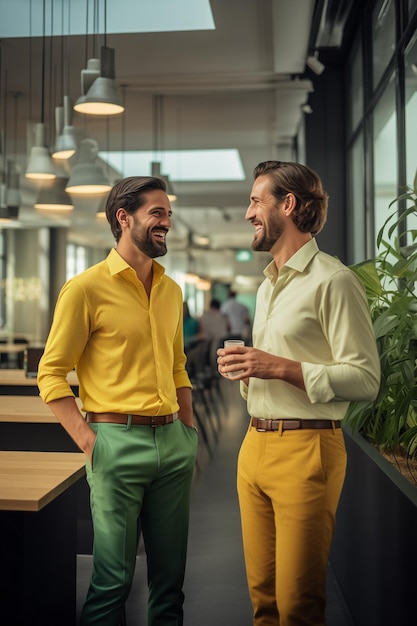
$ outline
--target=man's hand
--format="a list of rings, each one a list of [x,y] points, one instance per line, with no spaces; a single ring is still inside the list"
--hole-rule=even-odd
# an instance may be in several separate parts
[[[233,380],[244,380],[247,385],[247,380],[251,377],[263,379],[276,379],[285,381],[305,391],[304,382],[302,372],[301,363],[284,358],[252,347],[237,345],[224,348],[219,348],[217,351],[218,372],[225,378],[233,377]],[[241,371],[237,375],[233,375],[233,372]]]

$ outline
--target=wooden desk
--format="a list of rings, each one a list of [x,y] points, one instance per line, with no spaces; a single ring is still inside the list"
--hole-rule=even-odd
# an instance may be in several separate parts
[[[2,583],[0,587],[0,623],[23,626],[57,626],[74,626],[76,622],[76,494],[75,489],[77,482],[85,473],[85,462],[83,453],[23,452],[0,452],[0,562]]]
[[[39,396],[8,396],[2,395],[0,399],[0,449],[5,451],[50,452],[80,453],[79,449],[48,407]],[[86,481],[82,480],[76,485],[78,526],[77,547],[78,553],[91,554],[92,550],[93,534],[89,498],[89,489]],[[77,398],[77,402],[81,408],[81,401]]]
[[[10,342],[4,343],[0,341],[0,361],[1,369],[6,369],[11,367],[23,367],[24,359],[24,354],[25,350],[28,345],[28,342],[16,342],[18,343]],[[13,359],[9,358],[13,356]]]
[[[39,396],[1,395],[0,400],[0,450],[9,450],[42,451],[59,452],[79,452],[79,449],[64,429],[50,409]],[[76,398],[77,403],[81,408],[81,401]]]
[[[27,423],[35,423],[58,424],[59,422],[47,404],[38,396],[2,395],[0,403],[0,422]],[[76,398],[77,405],[81,408],[81,400]]]
[[[13,511],[39,511],[56,498],[85,474],[85,458],[83,453],[37,452],[9,451],[0,451],[0,510]]]
[[[24,343],[1,343],[0,341],[0,354],[17,354],[21,352],[24,352],[28,344]]]
[[[40,393],[37,384],[37,379],[34,377],[27,377],[23,369],[0,369],[0,395],[29,395],[36,396]],[[68,373],[67,379],[73,392],[78,396],[79,386],[79,382],[75,370]]]

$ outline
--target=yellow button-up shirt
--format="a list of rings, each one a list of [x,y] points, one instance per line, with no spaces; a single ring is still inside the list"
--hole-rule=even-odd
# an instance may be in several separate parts
[[[164,273],[164,268],[153,260],[153,281],[149,299],[134,269],[122,259],[116,250],[112,249],[107,258],[66,283],[59,296],[51,329],[39,367],[38,382],[41,397],[46,402],[73,395],[66,379],[67,373],[75,367],[80,382],[79,393],[85,411],[131,413],[150,415],[161,415],[178,411],[176,388],[191,386],[185,367],[182,321],[182,293],[180,287]]]
[[[375,338],[364,288],[354,273],[334,257],[319,251],[316,241],[312,239],[293,255],[278,272],[274,262],[270,263],[264,271],[265,278],[258,291],[255,317],[253,327],[253,345],[257,348],[301,363],[306,392],[281,380],[265,380],[251,377],[248,388],[241,382],[242,395],[247,399],[248,412],[252,416],[267,418],[292,418],[341,420],[344,416],[350,401],[373,400],[377,395],[380,379],[380,363]]]

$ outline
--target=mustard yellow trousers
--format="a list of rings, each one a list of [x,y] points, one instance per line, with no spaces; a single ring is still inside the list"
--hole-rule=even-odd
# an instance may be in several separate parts
[[[253,626],[325,626],[326,578],[327,563],[334,529],[336,511],[345,475],[346,465],[346,453],[342,429],[315,429],[261,432],[250,426],[241,447],[238,462],[238,490],[245,560],[249,591],[253,607]]]

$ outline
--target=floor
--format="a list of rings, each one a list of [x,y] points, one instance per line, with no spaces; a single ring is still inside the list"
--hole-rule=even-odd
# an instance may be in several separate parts
[[[207,428],[213,453],[212,457],[201,444],[193,488],[187,568],[185,583],[184,626],[252,626],[251,607],[247,591],[241,543],[239,516],[235,486],[235,473],[237,453],[248,423],[245,405],[238,392],[238,383],[222,381],[221,386],[227,405],[222,415],[222,424],[217,443],[214,438],[214,431]],[[137,565],[133,586],[126,605],[126,616],[127,626],[146,626],[146,577],[145,558],[140,545],[137,560]],[[327,626],[354,626],[329,565],[328,582]],[[79,615],[86,592],[91,565],[91,555],[78,555],[78,568],[77,611]]]

